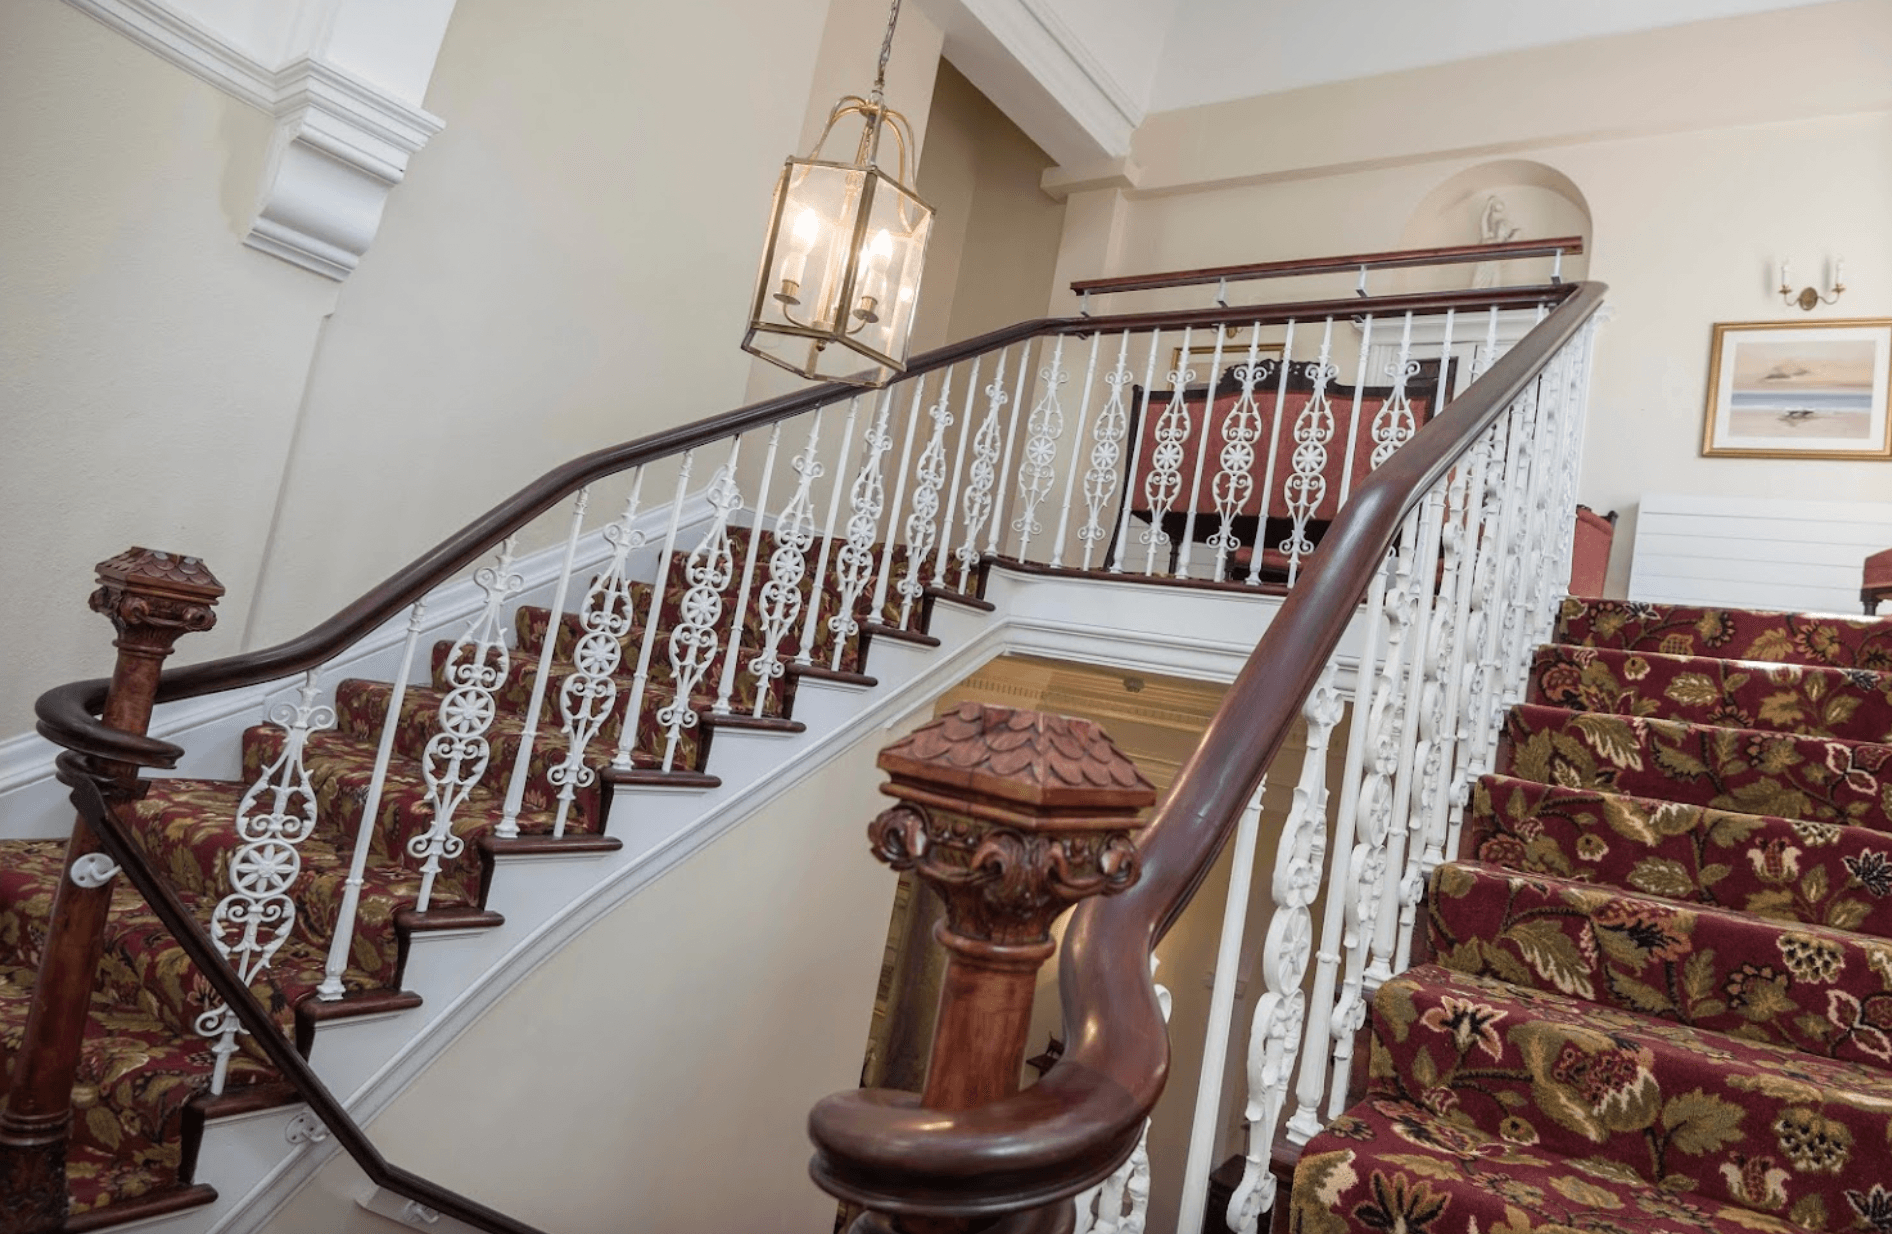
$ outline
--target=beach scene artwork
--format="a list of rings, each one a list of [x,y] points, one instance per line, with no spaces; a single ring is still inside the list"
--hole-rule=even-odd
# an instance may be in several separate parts
[[[1717,326],[1717,362],[1710,414],[1709,452],[1800,453],[1879,455],[1887,451],[1887,362],[1892,325],[1751,328]]]

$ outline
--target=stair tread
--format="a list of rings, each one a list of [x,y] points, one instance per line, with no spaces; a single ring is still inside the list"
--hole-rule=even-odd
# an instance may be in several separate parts
[[[1468,1129],[1418,1106],[1372,1098],[1353,1107],[1307,1144],[1296,1167],[1290,1202],[1292,1227],[1299,1234],[1398,1234],[1554,1231],[1641,1231],[1650,1234],[1794,1234],[1802,1228],[1776,1216],[1727,1203],[1707,1202],[1647,1183],[1613,1163],[1593,1158],[1571,1159]]]
[[[1539,648],[1534,657],[1529,702],[1558,708],[1646,716],[1815,737],[1882,743],[1892,740],[1892,674],[1864,669],[1792,665],[1552,643]]]
[[[1796,1223],[1817,1231],[1848,1212],[1845,1182],[1892,1131],[1892,1072],[1825,1059],[1704,1030],[1426,964],[1387,980],[1375,995],[1369,1091],[1373,1097],[1419,1105],[1471,1129],[1571,1159],[1598,1157],[1630,1168],[1646,1182],[1752,1208],[1788,1212]]]
[[[1682,903],[1649,894],[1460,861],[1443,864],[1434,873],[1428,898],[1431,955],[1439,965],[1458,972],[1497,977],[1520,987],[1550,990],[1600,1004],[1867,1066],[1892,1068],[1892,1039],[1879,1025],[1892,1029],[1892,943],[1818,925],[1772,921],[1734,910]]]
[[[1807,737],[1654,718],[1571,711],[1523,703],[1507,714],[1498,771],[1520,778],[1687,802],[1728,810],[1892,830],[1892,793],[1886,780],[1892,776],[1892,745]]]
[[[1563,601],[1555,626],[1554,642],[1682,654],[1712,654],[1747,660],[1892,671],[1892,619],[1832,616],[1709,606],[1690,606],[1572,597]]]
[[[1872,829],[1744,813],[1591,789],[1567,788],[1495,774],[1484,776],[1475,784],[1461,848],[1467,857],[1530,874],[1541,874],[1659,894],[1671,899],[1734,908],[1784,922],[1808,922],[1892,939],[1892,837]]]

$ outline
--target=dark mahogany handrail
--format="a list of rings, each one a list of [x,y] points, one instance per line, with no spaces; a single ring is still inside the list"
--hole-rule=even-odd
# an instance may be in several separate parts
[[[810,1171],[824,1190],[876,1211],[966,1218],[1045,1206],[1101,1181],[1129,1155],[1167,1080],[1168,1042],[1147,959],[1203,881],[1297,717],[1409,512],[1449,472],[1601,305],[1605,285],[1587,281],[1355,490],[1235,681],[1140,843],[1142,879],[1122,895],[1088,902],[1075,911],[1064,939],[1060,977],[1066,1048],[1060,1060],[1033,1086],[1005,1100],[961,1113],[921,1109],[915,1095],[869,1089],[830,1096],[812,1110],[808,1125],[817,1150]]]
[[[545,473],[306,633],[272,647],[166,671],[159,679],[157,704],[283,679],[323,664],[457,574],[501,540],[586,485],[613,474],[772,423],[860,393],[855,387],[829,382],[587,454]],[[1072,335],[1217,324],[1230,321],[1262,325],[1335,317],[1551,306],[1572,292],[1569,285],[1490,289],[1278,305],[1043,319],[1024,322],[921,355],[906,370],[911,379],[990,350],[1041,335]],[[36,699],[37,731],[64,749],[144,767],[171,768],[184,755],[180,746],[159,739],[120,732],[98,721],[108,682],[101,678],[55,686]]]
[[[1582,236],[1568,236],[1542,240],[1524,240],[1422,249],[1412,249],[1212,267],[1152,274],[1103,277],[1071,282],[1070,291],[1082,295],[1103,294],[1336,273],[1472,263],[1485,261],[1582,254],[1585,245]]]

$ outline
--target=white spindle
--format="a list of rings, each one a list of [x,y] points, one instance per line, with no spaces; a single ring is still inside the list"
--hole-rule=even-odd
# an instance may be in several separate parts
[[[672,771],[684,731],[698,725],[693,697],[714,661],[721,644],[719,626],[723,613],[723,595],[733,580],[735,564],[729,529],[730,519],[744,505],[737,480],[741,435],[732,436],[727,462],[717,470],[705,492],[712,513],[710,526],[684,563],[683,578],[686,585],[677,622],[669,635],[667,651],[672,671],[672,700],[657,712],[657,720],[665,731],[662,771]]]
[[[1283,486],[1291,523],[1290,532],[1279,548],[1288,558],[1288,585],[1296,581],[1301,560],[1315,548],[1307,535],[1308,524],[1324,498],[1327,486],[1324,473],[1328,445],[1336,430],[1327,388],[1338,373],[1331,361],[1333,318],[1325,320],[1318,358],[1305,366],[1305,373],[1312,386],[1310,397],[1297,415],[1293,431],[1294,448],[1291,458],[1291,471]]]
[[[318,800],[304,763],[304,748],[310,732],[334,725],[334,709],[315,703],[319,692],[315,671],[310,670],[298,692],[298,702],[277,705],[270,719],[284,730],[282,751],[265,767],[240,800],[233,824],[241,844],[229,856],[226,873],[231,889],[216,905],[207,928],[211,941],[246,985],[253,983],[293,931],[297,909],[292,894],[301,872],[300,844],[313,832],[317,821]],[[195,1031],[213,1041],[214,1069],[210,1087],[213,1094],[221,1094],[241,1027],[233,1009],[218,999],[194,1020]]]
[[[321,1001],[339,1000],[346,992],[341,978],[348,965],[361,892],[392,755],[407,687],[422,631],[425,599],[415,602],[410,614],[398,672],[391,685],[391,695],[379,738],[374,766],[362,808],[323,979],[315,992]]]
[[[1020,413],[1029,390],[1030,364],[1030,341],[1020,344],[1016,382],[1005,439],[1003,457],[997,474],[999,478],[993,493],[994,506],[988,527],[987,556],[999,554],[1004,529],[1007,488],[1005,477],[1010,475],[1019,424]],[[1041,339],[1039,353],[1043,360],[1044,343]]]
[[[1278,369],[1275,401],[1272,413],[1268,418],[1269,438],[1267,457],[1262,484],[1257,526],[1252,546],[1250,570],[1247,581],[1252,585],[1259,584],[1267,533],[1267,524],[1270,513],[1279,445],[1286,422],[1287,386],[1292,367],[1293,340],[1296,322],[1291,318],[1286,324],[1282,354]]]
[[[1149,1207],[1150,1166],[1147,1148],[1149,1123],[1146,1119],[1136,1147],[1125,1162],[1101,1183],[1074,1198],[1075,1221],[1071,1234],[1142,1234],[1146,1227]],[[1172,993],[1160,982],[1153,985],[1163,1019],[1168,1022],[1172,1009]],[[1155,974],[1159,961],[1151,956],[1151,972]]]
[[[1069,380],[1062,363],[1063,336],[1055,340],[1050,365],[1040,370],[1042,392],[1027,421],[1027,435],[1018,473],[1019,514],[1012,522],[1012,528],[1020,533],[1018,559],[1028,560],[1030,539],[1043,529],[1037,517],[1038,508],[1048,497],[1055,483],[1057,452],[1062,442],[1064,415],[1060,402],[1060,390]]]
[[[1214,423],[1214,403],[1220,381],[1225,332],[1219,325],[1213,328],[1215,341],[1207,381],[1188,500],[1185,511],[1185,523],[1175,575],[1180,578],[1188,577],[1193,546],[1208,445]]]
[[[497,712],[495,694],[508,675],[510,664],[503,618],[505,603],[523,588],[523,577],[512,571],[516,539],[510,537],[502,544],[496,564],[476,571],[475,581],[485,594],[485,603],[448,654],[443,677],[449,688],[438,709],[439,729],[423,749],[422,770],[427,789],[426,804],[432,816],[427,830],[409,839],[407,853],[422,862],[416,909],[426,911],[441,864],[460,855],[465,843],[453,830],[454,815],[483,776],[491,754],[487,734]]]
[[[1102,518],[1102,512],[1112,495],[1124,486],[1117,469],[1124,437],[1129,425],[1128,387],[1133,375],[1127,365],[1129,330],[1121,334],[1115,367],[1103,378],[1111,393],[1092,430],[1093,444],[1083,486],[1087,521],[1077,534],[1084,548],[1081,568],[1087,571],[1091,568],[1096,545],[1109,531]]]
[[[940,519],[933,569],[934,586],[948,587],[947,559],[951,550],[952,528],[971,428],[973,411],[979,386],[979,372],[983,357],[975,356],[966,387],[962,427],[957,439],[950,481],[946,487],[946,505]],[[950,392],[942,389],[942,401]],[[946,418],[949,425],[952,419],[949,414]]]
[[[635,745],[641,725],[643,701],[648,690],[649,672],[664,595],[669,585],[670,568],[674,558],[683,507],[694,462],[694,449],[684,454],[679,466],[675,489],[668,516],[663,548],[656,563],[654,578],[647,603],[635,672],[612,765],[614,769],[624,771],[632,769]]]
[[[1171,387],[1169,405],[1155,423],[1149,475],[1145,480],[1144,492],[1150,511],[1150,525],[1141,535],[1147,550],[1143,573],[1155,574],[1155,556],[1159,545],[1168,545],[1170,540],[1162,525],[1181,490],[1181,468],[1192,421],[1185,396],[1186,385],[1196,377],[1190,366],[1191,328],[1184,327],[1178,367],[1167,375]]]
[[[950,407],[952,367],[948,366],[943,375],[936,400],[926,413],[933,426],[916,469],[912,507],[905,524],[908,559],[905,576],[897,586],[902,600],[898,622],[900,628],[909,628],[914,603],[924,595],[923,570],[937,543],[943,552],[945,539],[939,534],[940,494],[946,480],[945,435],[955,422]]]
[[[1098,351],[1101,335],[1092,334],[1079,408],[1073,434],[1073,448],[1064,486],[1050,564],[1054,568],[1062,567],[1064,549],[1068,531],[1075,482],[1078,472],[1078,456],[1083,440],[1093,388]]]
[[[893,396],[892,387],[884,391],[876,413],[863,440],[864,449],[861,469],[850,488],[847,537],[837,554],[838,595],[836,612],[829,618],[828,627],[833,635],[830,668],[838,670],[850,638],[859,632],[859,601],[874,567],[874,543],[885,498],[883,460],[891,445],[888,424]]]
[[[1313,945],[1311,907],[1321,890],[1327,835],[1327,746],[1344,709],[1336,681],[1336,664],[1331,658],[1305,704],[1306,750],[1291,806],[1280,835],[1271,886],[1274,907],[1261,953],[1262,990],[1252,1018],[1247,1053],[1247,1147],[1242,1175],[1226,1211],[1226,1225],[1243,1234],[1257,1234],[1260,1216],[1272,1208],[1277,1188],[1269,1167],[1271,1153],[1300,1046],[1306,1013],[1302,987]]]
[[[565,549],[549,612],[547,626],[535,671],[525,719],[509,780],[500,823],[494,833],[504,839],[519,836],[518,819],[523,807],[524,787],[527,780],[544,704],[548,682],[552,674],[557,643],[589,498],[589,486],[580,490],[574,500]]]
[[[1247,360],[1231,372],[1241,384],[1241,391],[1222,424],[1222,446],[1218,455],[1218,469],[1210,490],[1219,521],[1217,529],[1207,541],[1216,554],[1211,577],[1218,581],[1225,579],[1228,555],[1240,544],[1233,525],[1254,490],[1254,446],[1260,435],[1262,419],[1254,391],[1260,373],[1257,365],[1260,325],[1254,326]],[[1205,423],[1204,441],[1208,435]]]
[[[1124,486],[1124,497],[1120,511],[1118,532],[1109,567],[1111,573],[1122,573],[1129,546],[1129,527],[1132,509],[1135,504],[1132,488],[1141,465],[1142,443],[1145,428],[1149,423],[1149,414],[1161,331],[1154,331],[1151,336],[1143,387],[1143,397]]]
[[[559,789],[552,833],[554,837],[563,837],[576,791],[593,783],[597,775],[585,761],[588,747],[614,712],[618,690],[615,676],[622,662],[623,640],[629,636],[635,621],[635,597],[629,570],[629,555],[645,545],[646,537],[636,526],[644,472],[640,466],[634,474],[630,495],[619,519],[602,533],[613,550],[602,571],[589,587],[580,612],[581,631],[573,650],[573,670],[561,684],[560,705],[567,748],[564,760],[548,771],[548,780]]]
[[[847,472],[847,464],[859,408],[859,395],[849,399],[848,411],[840,437],[840,456],[837,461],[829,496],[829,502],[808,601],[796,664],[810,666],[823,605],[829,556],[834,540],[834,531]]]
[[[988,408],[972,443],[973,459],[965,492],[962,515],[964,539],[956,554],[960,568],[959,591],[969,590],[970,571],[980,558],[979,537],[988,517],[994,517],[993,490],[998,472],[1001,431],[1000,420],[1001,410],[1010,399],[1004,388],[1006,353],[1000,351],[992,380],[984,389]]]
[[[711,709],[715,714],[726,715],[730,713],[757,559],[764,539],[767,504],[781,436],[782,422],[778,421],[772,426],[765,453],[765,459],[741,575],[736,594],[736,603],[725,650],[717,698]]]
[[[1369,373],[1369,360],[1374,320],[1372,313],[1367,313],[1361,321],[1361,335],[1346,446],[1340,473],[1339,506],[1344,507],[1350,495],[1352,478],[1357,452],[1364,392]]]
[[[1394,383],[1390,394],[1373,418],[1371,429],[1372,450],[1370,456],[1370,469],[1377,469],[1402,445],[1414,435],[1417,427],[1408,391],[1409,380],[1420,372],[1421,364],[1411,356],[1413,313],[1407,312],[1404,317],[1400,344],[1396,359],[1387,366],[1386,375],[1392,378]],[[1450,316],[1448,312],[1446,323],[1449,355]]]
[[[753,715],[762,716],[771,683],[786,671],[780,648],[802,608],[801,584],[807,573],[806,553],[813,543],[813,509],[812,484],[825,473],[819,458],[819,438],[823,409],[818,406],[812,416],[807,441],[790,465],[799,478],[794,492],[777,517],[774,547],[770,556],[768,577],[756,595],[761,624],[761,643],[757,654],[747,665],[757,679]]]
[[[1178,1234],[1201,1234],[1210,1176],[1220,1144],[1221,1101],[1256,851],[1266,779],[1252,794],[1238,821],[1231,858],[1230,875],[1212,979],[1211,994],[1183,1178],[1177,1228]]]
[[[900,540],[895,531],[906,503],[905,486],[915,441],[918,434],[918,420],[923,395],[924,379],[913,381],[913,396],[908,415],[891,505],[887,509],[887,532],[882,545],[880,568],[869,610],[871,620],[877,623],[886,621],[894,551]],[[910,557],[917,551],[909,541],[907,546]],[[905,628],[904,610],[898,625]],[[916,485],[916,503],[919,496]]]

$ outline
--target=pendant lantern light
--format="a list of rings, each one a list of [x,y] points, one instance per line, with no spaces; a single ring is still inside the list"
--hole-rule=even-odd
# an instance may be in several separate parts
[[[788,158],[776,187],[744,349],[807,378],[881,387],[905,369],[926,246],[934,211],[908,186],[912,133],[904,116],[884,104],[884,82],[901,0],[893,0],[871,96],[845,96],[834,106],[810,156]],[[857,116],[862,126],[852,163],[822,160],[822,150],[839,122]],[[897,175],[889,176],[878,163],[883,135],[890,130],[897,146]]]

